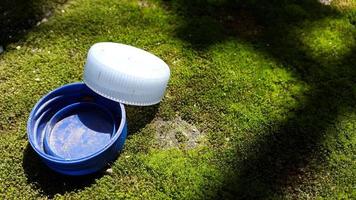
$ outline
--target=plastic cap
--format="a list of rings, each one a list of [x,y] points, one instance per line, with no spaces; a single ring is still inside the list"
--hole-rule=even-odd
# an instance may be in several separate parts
[[[158,57],[146,51],[127,45],[109,42],[95,43],[89,50],[84,71],[84,81],[87,86],[97,93],[112,100],[126,104],[133,105],[152,105],[160,102],[163,97],[170,75],[170,71],[168,65]]]

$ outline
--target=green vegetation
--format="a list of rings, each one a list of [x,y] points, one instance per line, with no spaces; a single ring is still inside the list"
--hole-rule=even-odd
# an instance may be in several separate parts
[[[52,15],[52,11],[59,5],[63,4],[67,0],[2,0],[0,3],[0,25],[1,29],[0,36],[0,45],[7,45],[7,44],[17,40],[20,36],[25,34],[28,29],[36,25],[39,25],[41,20],[45,21]]]
[[[35,27],[6,46],[6,52],[0,54],[0,199],[38,198],[107,199],[112,198],[153,199],[234,199],[239,198],[260,199],[355,199],[356,173],[356,27],[356,7],[354,1],[340,0],[324,5],[315,0],[292,1],[282,0],[261,1],[215,0],[173,0],[169,1],[147,0],[124,1],[101,0],[72,0],[57,8],[47,22]],[[28,144],[26,133],[27,117],[32,107],[41,96],[61,85],[82,80],[82,73],[87,51],[92,44],[102,41],[111,41],[128,44],[148,50],[165,60],[171,68],[171,78],[165,99],[156,107],[127,107],[130,134],[119,158],[111,165],[112,173],[101,173],[85,177],[69,177],[58,175],[45,167]],[[198,129],[201,136],[199,143],[192,148],[161,148],[155,121],[174,123],[178,117]],[[175,139],[183,145],[189,138],[178,129]]]

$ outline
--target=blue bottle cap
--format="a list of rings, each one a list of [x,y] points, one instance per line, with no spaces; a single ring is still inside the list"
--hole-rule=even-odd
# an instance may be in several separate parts
[[[45,129],[44,146],[45,152],[53,156],[67,160],[73,160],[88,157],[103,148],[109,143],[112,136],[116,131],[116,124],[110,111],[105,107],[95,103],[89,102],[80,102],[71,104],[58,111],[49,121]]]

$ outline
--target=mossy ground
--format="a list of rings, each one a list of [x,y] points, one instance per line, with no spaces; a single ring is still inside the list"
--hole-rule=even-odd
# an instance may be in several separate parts
[[[267,1],[209,0],[134,1],[90,0],[72,0],[58,8],[47,22],[35,27],[8,44],[4,53],[0,54],[0,199],[58,198],[85,199],[117,199],[121,198],[142,199],[297,199],[356,199],[356,174],[356,55],[356,7],[354,1],[342,0],[333,1],[330,5],[324,5],[315,0],[294,1],[278,0]],[[112,174],[100,173],[85,177],[68,177],[56,174],[44,166],[28,144],[26,133],[27,118],[32,107],[42,95],[64,84],[82,80],[83,66],[87,51],[92,44],[102,41],[110,41],[128,44],[148,50],[165,60],[171,68],[171,77],[165,98],[158,106],[142,108],[138,107],[127,107],[129,122],[129,135],[123,151],[117,160],[111,164]],[[200,143],[192,148],[161,148],[157,141],[155,124],[157,120],[170,122],[178,118],[195,127],[204,137]]]

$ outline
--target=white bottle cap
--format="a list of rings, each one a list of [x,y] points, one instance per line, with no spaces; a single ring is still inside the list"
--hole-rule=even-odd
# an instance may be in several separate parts
[[[109,42],[95,43],[89,50],[84,71],[84,81],[87,86],[97,93],[112,100],[126,104],[143,106],[148,105],[152,105],[160,102],[163,97],[170,75],[170,69],[166,63],[156,56],[146,51],[127,45]]]

